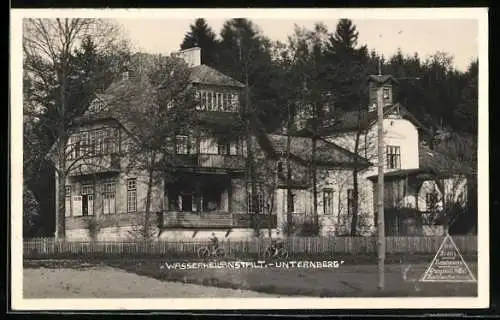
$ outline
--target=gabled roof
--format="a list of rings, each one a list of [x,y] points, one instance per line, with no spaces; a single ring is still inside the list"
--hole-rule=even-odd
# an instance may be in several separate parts
[[[368,160],[351,152],[350,151],[330,142],[320,139],[316,143],[316,161],[318,165],[321,165],[333,167],[340,167],[353,168],[351,167],[365,168],[371,165]],[[304,163],[310,163],[312,159],[312,140],[309,138],[297,136],[291,136],[291,142],[290,153],[293,158]],[[287,137],[289,136],[276,134],[268,134],[267,137],[275,153],[280,154],[286,154]]]
[[[192,83],[209,85],[224,86],[242,88],[246,86],[238,81],[222,73],[217,70],[206,65],[202,65],[191,67],[191,72],[190,79]]]
[[[389,75],[369,75],[367,78],[368,82],[369,81],[375,82],[379,84],[383,84],[389,82],[398,83],[398,82],[393,76]]]
[[[363,111],[349,111],[342,114],[332,127],[328,128],[332,133],[339,132],[344,132],[355,131],[359,129],[366,130],[376,123],[377,119],[377,111],[361,110]],[[395,111],[398,112],[401,117],[413,123],[416,127],[427,131],[423,124],[411,113],[407,109],[407,108],[398,103],[384,107],[384,117]],[[359,118],[359,125],[358,122],[358,116]]]

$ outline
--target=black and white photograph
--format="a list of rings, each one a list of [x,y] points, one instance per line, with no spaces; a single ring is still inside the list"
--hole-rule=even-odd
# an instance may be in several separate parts
[[[259,309],[487,307],[489,277],[488,100],[488,12],[486,8],[378,9],[322,9],[206,9],[12,10],[11,35],[11,269],[12,308],[21,310],[50,309]]]

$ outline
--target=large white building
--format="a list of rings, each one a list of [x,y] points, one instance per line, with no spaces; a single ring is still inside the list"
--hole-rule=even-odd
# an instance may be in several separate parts
[[[246,161],[248,154],[244,130],[239,126],[240,98],[244,85],[212,68],[201,64],[199,48],[193,48],[180,53],[191,68],[191,81],[202,100],[197,112],[236,125],[231,131],[242,136],[224,142],[215,135],[198,132],[179,132],[173,139],[172,149],[178,159],[174,181],[166,177],[153,187],[152,210],[158,238],[176,240],[207,239],[213,231],[221,238],[241,239],[255,236],[255,229],[261,230],[261,235],[283,233],[289,207],[294,223],[312,220],[314,211],[313,187],[310,167],[312,146],[312,140],[299,132],[290,137],[291,148],[289,157],[286,152],[287,136],[283,134],[254,133],[251,138],[259,148],[255,149],[258,178],[254,203],[248,181]],[[423,148],[419,142],[419,131],[422,127],[415,118],[400,105],[392,100],[392,78],[388,76],[371,76],[368,80],[370,105],[359,112],[345,112],[333,124],[329,135],[317,141],[315,162],[317,167],[317,212],[323,236],[344,235],[350,232],[353,209],[353,169],[358,171],[359,197],[358,234],[369,235],[375,231],[375,206],[377,163],[376,101],[384,101],[384,143],[386,152],[385,169],[386,189],[384,193],[386,208],[415,208],[423,217],[445,208],[447,201],[456,200],[465,201],[465,179],[437,176],[421,159],[432,159],[432,152]],[[94,102],[80,121],[69,140],[69,162],[72,167],[66,180],[66,238],[71,239],[87,239],[94,236],[98,239],[129,239],[133,230],[143,219],[147,186],[145,172],[125,170],[127,133],[125,125],[110,115],[105,95],[101,95]],[[395,235],[416,232],[408,227],[408,219],[389,211],[386,215],[387,233]],[[291,162],[292,206],[287,206],[287,158]],[[96,232],[89,231],[92,220],[100,226]],[[354,147],[357,137],[359,141],[357,153]],[[128,72],[121,81],[128,81]]]
[[[439,219],[453,205],[465,206],[467,192],[466,188],[467,182],[465,177],[446,170],[446,161],[450,164],[455,161],[436,151],[429,149],[420,137],[426,129],[403,105],[393,101],[393,85],[398,82],[389,75],[368,76],[367,83],[369,90],[368,105],[358,111],[344,112],[334,121],[326,140],[357,154],[369,161],[372,165],[358,172],[358,232],[362,234],[371,234],[375,231],[376,221],[376,201],[378,174],[378,150],[377,103],[382,100],[384,116],[383,124],[384,168],[384,198],[386,235],[428,234],[442,232],[444,221]],[[325,234],[347,234],[351,231],[352,212],[353,178],[352,171],[338,170],[325,177],[320,182],[322,198],[319,202]]]
[[[251,138],[255,147],[268,143],[268,149],[255,148],[257,179],[255,201],[251,202],[252,194],[247,173],[247,143],[240,116],[240,98],[244,85],[212,68],[201,64],[199,48],[193,48],[180,53],[191,69],[190,80],[200,98],[200,105],[196,109],[202,118],[226,122],[217,129],[224,131],[230,123],[232,137],[230,141],[223,140],[224,132],[180,131],[172,139],[171,149],[177,161],[174,167],[165,168],[164,178],[157,180],[153,186],[150,221],[155,220],[156,239],[207,239],[213,231],[221,238],[246,238],[254,236],[256,229],[274,234],[283,227],[287,198],[283,198],[286,178],[284,159],[284,147],[288,137],[278,134],[253,134]],[[129,238],[143,221],[146,206],[147,172],[127,169],[127,146],[130,140],[126,124],[113,115],[113,105],[107,104],[109,92],[97,97],[75,127],[67,145],[68,154],[65,202],[65,234],[68,239],[87,239],[92,236],[101,239],[120,239]],[[301,137],[291,137],[292,149],[294,212],[299,217],[309,214],[307,203],[310,199],[311,181],[307,169],[309,140]],[[319,145],[322,150],[321,169],[326,172],[349,169],[353,164],[365,169],[369,164],[366,160],[334,144],[324,141]],[[121,80],[111,87],[126,85],[133,77],[133,72],[126,71]],[[141,61],[148,59],[148,55],[141,55]]]

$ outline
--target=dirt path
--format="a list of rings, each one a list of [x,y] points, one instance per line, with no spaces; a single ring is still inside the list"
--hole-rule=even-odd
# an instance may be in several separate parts
[[[24,269],[23,294],[25,299],[56,298],[172,298],[230,297],[240,298],[257,297],[280,297],[278,296],[250,291],[227,289],[175,282],[166,282],[125,272],[121,270],[107,267],[96,267],[82,270],[66,269],[48,269],[44,268],[30,269]]]

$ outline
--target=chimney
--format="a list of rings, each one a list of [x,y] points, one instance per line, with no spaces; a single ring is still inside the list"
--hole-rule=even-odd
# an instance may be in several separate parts
[[[178,52],[179,57],[183,59],[190,67],[198,66],[201,65],[201,48],[197,47],[195,47],[184,50]]]

